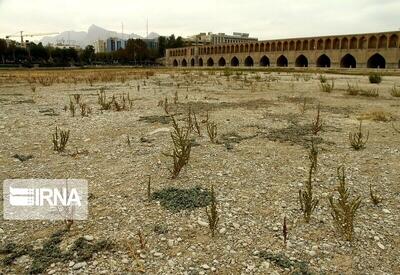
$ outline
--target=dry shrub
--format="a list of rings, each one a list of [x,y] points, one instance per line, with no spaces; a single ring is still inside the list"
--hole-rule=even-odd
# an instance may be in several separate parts
[[[391,88],[390,93],[393,97],[400,97],[400,90],[396,85],[395,83],[394,86]]]
[[[341,166],[337,168],[337,172],[339,183],[337,190],[339,194],[337,201],[331,196],[329,197],[329,201],[331,209],[331,214],[336,225],[339,230],[347,241],[352,241],[353,237],[354,227],[354,222],[357,210],[358,210],[361,204],[361,198],[357,197],[351,201],[349,189],[346,186],[345,167]]]
[[[55,132],[53,135],[52,133],[53,150],[59,152],[63,152],[69,139],[69,136],[70,132],[68,129],[67,131],[59,129],[56,126]]]
[[[369,137],[369,133],[368,131],[366,136],[365,136],[362,131],[362,121],[361,119],[360,124],[358,130],[358,132],[354,133],[349,133],[349,138],[350,144],[355,150],[359,150],[364,149]]]
[[[392,115],[391,113],[380,110],[374,110],[366,113],[364,113],[357,119],[364,120],[370,120],[383,122],[387,122],[392,120]]]
[[[190,127],[179,127],[174,116],[171,116],[173,124],[173,129],[175,130],[171,133],[171,137],[173,144],[173,149],[172,154],[165,154],[173,159],[173,168],[170,170],[172,179],[177,178],[180,172],[184,166],[186,166],[189,160],[191,151],[192,143],[190,139],[190,134],[191,130]]]

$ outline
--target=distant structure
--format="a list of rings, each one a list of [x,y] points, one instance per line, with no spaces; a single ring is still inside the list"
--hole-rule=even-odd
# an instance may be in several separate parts
[[[211,44],[211,45],[227,43],[242,43],[252,41],[258,41],[258,39],[249,37],[249,33],[244,33],[234,32],[233,35],[227,35],[224,33],[213,34],[212,32],[207,32],[209,33],[202,33],[195,35],[189,37],[184,40],[187,42],[191,42],[193,46],[194,45],[207,45]]]
[[[158,41],[158,37],[157,39],[142,39],[146,44],[149,49],[158,49],[159,45]]]
[[[106,40],[97,40],[93,42],[93,45],[96,53],[110,52],[114,52],[119,50],[121,49],[125,49],[127,44],[128,40],[123,39],[119,38],[109,38]],[[159,44],[158,43],[158,39],[142,39],[146,44],[149,49],[158,49]]]
[[[189,66],[228,67],[245,66],[250,67],[254,66],[265,67],[298,67],[353,68],[400,68],[400,31],[374,33],[341,35],[317,37],[294,38],[259,41],[250,41],[235,43],[200,44],[188,47],[166,50],[166,66],[185,67]]]
[[[95,40],[93,44],[95,52],[96,53],[101,53],[106,52],[107,47],[106,46],[106,41],[102,40],[96,40],[96,42]]]
[[[125,49],[127,41],[123,39],[117,38],[108,38],[106,41],[106,52],[113,52],[117,51],[121,49]]]

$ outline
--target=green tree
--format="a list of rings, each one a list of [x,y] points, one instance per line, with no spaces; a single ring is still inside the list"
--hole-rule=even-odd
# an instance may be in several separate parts
[[[165,56],[165,52],[167,44],[167,38],[163,36],[159,36],[158,39],[158,56],[161,57]]]
[[[5,62],[5,56],[7,52],[7,44],[5,39],[0,39],[0,54],[2,61],[3,65]]]
[[[80,58],[81,56],[81,60],[89,64],[92,64],[93,59],[94,61],[95,54],[95,50],[93,46],[91,45],[89,45],[85,47],[85,48],[82,52]]]

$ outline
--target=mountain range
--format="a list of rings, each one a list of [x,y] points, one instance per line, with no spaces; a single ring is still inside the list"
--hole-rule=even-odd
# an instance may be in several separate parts
[[[124,33],[124,34],[113,31],[108,30],[95,25],[91,25],[87,32],[83,31],[65,31],[57,35],[53,36],[48,36],[44,37],[39,41],[43,43],[43,45],[61,43],[78,45],[84,47],[92,43],[97,40],[105,40],[110,37],[115,37],[127,39],[129,38],[138,39],[136,38],[157,39],[160,35],[154,32],[149,33],[147,37],[143,37],[134,33],[128,34]]]

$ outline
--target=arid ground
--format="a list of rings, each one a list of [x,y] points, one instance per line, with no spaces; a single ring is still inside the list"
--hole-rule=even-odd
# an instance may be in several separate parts
[[[0,180],[19,178],[66,178],[87,179],[89,184],[89,220],[74,222],[68,232],[63,221],[12,221],[0,219],[0,273],[8,274],[33,273],[63,274],[67,272],[90,274],[273,274],[400,274],[400,131],[400,97],[393,96],[396,84],[400,90],[400,74],[383,75],[381,84],[370,84],[367,73],[352,74],[300,71],[212,70],[169,70],[112,69],[108,70],[0,71]],[[346,181],[351,201],[360,195],[361,205],[355,214],[353,241],[347,241],[335,225],[329,200],[330,196],[338,197],[337,167],[345,166]],[[180,128],[187,125],[189,107],[196,116],[200,132],[191,131],[192,146],[189,160],[176,179],[171,179],[172,159],[169,155],[173,147],[170,134],[173,130],[170,115],[174,115]],[[309,154],[312,139],[318,151],[318,166],[312,177],[313,196],[319,200],[309,223],[305,223],[299,202],[299,190],[305,190],[310,165]],[[211,236],[205,207],[198,207],[198,202],[209,204],[211,185],[215,190],[219,220],[214,237]],[[53,151],[52,136],[56,127],[71,131],[65,152]],[[369,137],[363,150],[354,150],[349,143],[349,133],[356,133],[362,119],[362,132]],[[103,93],[110,102],[113,95],[119,106],[112,105],[109,110],[101,110],[98,97]],[[186,196],[167,195],[161,198],[170,187],[193,191]],[[206,128],[209,123],[215,123],[218,132],[215,141],[211,142]],[[312,129],[319,109],[322,129],[314,135]],[[335,85],[331,93],[321,91],[321,81]],[[84,104],[89,113],[82,118],[79,103]],[[362,94],[349,95],[349,85]],[[370,188],[380,202],[373,205]],[[285,245],[283,229],[286,216],[287,240]],[[148,194],[148,177],[151,176],[150,198]],[[77,109],[74,117],[71,112],[70,104]]]

